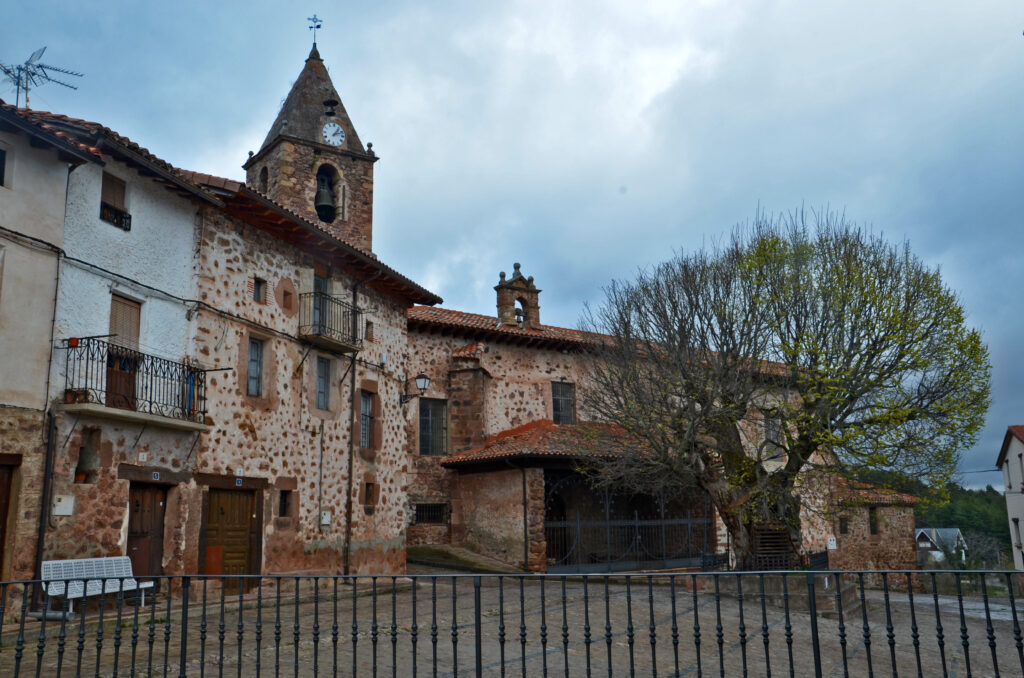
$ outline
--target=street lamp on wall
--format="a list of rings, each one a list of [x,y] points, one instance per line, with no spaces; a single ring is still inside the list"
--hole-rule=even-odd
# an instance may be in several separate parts
[[[415,398],[421,396],[426,392],[430,385],[430,379],[422,370],[414,379],[416,387],[419,391],[419,393],[405,393],[400,395],[400,403],[403,405]],[[407,388],[408,382],[408,378],[403,381],[403,386]]]

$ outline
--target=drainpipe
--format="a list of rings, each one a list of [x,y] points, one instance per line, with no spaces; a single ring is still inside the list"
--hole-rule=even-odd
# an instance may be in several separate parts
[[[39,519],[35,563],[35,577],[41,580],[41,565],[43,558],[45,536],[50,512],[50,497],[52,490],[52,480],[56,443],[56,420],[52,410],[47,410],[47,434],[43,480],[39,511]]]
[[[529,559],[529,529],[528,512],[526,467],[517,466],[511,463],[509,460],[505,459],[505,463],[511,468],[520,470],[522,481],[522,500],[523,522],[523,569],[530,572]]]
[[[355,452],[354,435],[356,411],[356,372],[355,368],[356,354],[353,353],[350,360],[350,428],[348,458],[348,470],[346,487],[345,526],[343,561],[343,575],[350,574],[352,528],[354,456]],[[352,305],[354,310],[358,311],[357,295],[360,288],[381,276],[383,272],[378,270],[374,275],[363,280],[356,281],[352,289]],[[358,325],[353,329],[358,330]],[[354,319],[357,323],[359,319]]]

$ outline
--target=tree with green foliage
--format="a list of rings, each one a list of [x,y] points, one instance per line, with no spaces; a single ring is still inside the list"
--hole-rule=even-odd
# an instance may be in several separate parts
[[[849,477],[869,468],[919,477],[932,487],[944,488],[954,473],[961,451],[974,444],[989,403],[989,357],[979,333],[967,325],[961,302],[943,283],[939,271],[925,265],[905,244],[895,245],[831,212],[808,215],[801,210],[783,218],[759,218],[720,243],[640,271],[634,280],[612,282],[601,305],[585,316],[585,328],[610,337],[595,350],[582,400],[598,418],[620,425],[640,443],[600,470],[604,482],[635,491],[669,491],[697,486],[705,490],[727,527],[740,562],[749,566],[753,551],[753,532],[758,525],[786,526],[794,544],[800,544],[798,481],[814,468]]]

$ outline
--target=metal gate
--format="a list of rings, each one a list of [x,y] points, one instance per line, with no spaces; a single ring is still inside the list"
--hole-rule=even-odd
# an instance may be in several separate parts
[[[618,496],[606,491],[589,495],[596,501],[585,506],[574,506],[564,500],[566,488],[584,485],[583,479],[575,473],[552,482],[547,487],[545,530],[547,561],[547,571],[551,573],[624,571],[642,569],[666,569],[699,566],[703,555],[714,551],[714,529],[708,497],[703,497],[695,506],[691,502],[683,511],[666,501],[664,497],[644,497],[647,511],[627,510],[634,498]]]

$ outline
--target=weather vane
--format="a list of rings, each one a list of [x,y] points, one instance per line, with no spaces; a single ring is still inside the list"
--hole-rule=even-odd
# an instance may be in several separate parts
[[[30,87],[37,87],[48,82],[53,82],[71,89],[78,89],[73,85],[56,78],[50,73],[59,73],[81,78],[83,74],[62,68],[43,64],[38,61],[46,49],[45,45],[33,53],[23,64],[13,65],[0,64],[0,72],[16,86],[16,106],[20,104],[21,93],[24,92],[25,98],[25,108],[29,107],[29,93]]]
[[[322,24],[322,20],[315,14],[311,17],[307,18],[307,21],[310,22],[309,30],[313,31],[313,39],[314,45],[316,42],[316,33],[317,29],[321,28]]]

